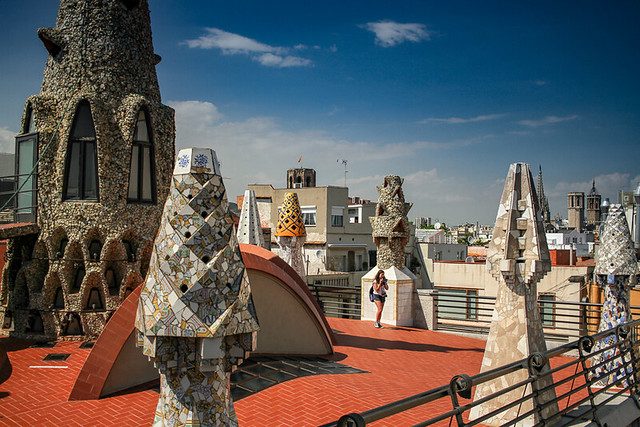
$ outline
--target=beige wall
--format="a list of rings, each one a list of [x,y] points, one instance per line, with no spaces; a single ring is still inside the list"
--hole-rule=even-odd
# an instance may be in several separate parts
[[[460,263],[434,262],[433,267],[433,277],[434,286],[440,288],[452,288],[479,289],[479,295],[497,296],[498,282],[488,272],[484,263]],[[538,293],[551,292],[556,293],[556,300],[579,302],[582,295],[586,295],[586,289],[581,295],[581,284],[568,281],[571,276],[586,276],[590,274],[590,267],[564,266],[554,266],[550,272],[546,274],[538,284]]]
[[[248,270],[252,294],[260,327],[257,337],[257,348],[254,353],[265,354],[295,354],[318,355],[331,354],[331,347],[327,345],[324,333],[313,314],[309,312],[305,304],[285,285],[272,276],[253,270]]]
[[[147,356],[143,356],[142,349],[135,347],[135,335],[138,330],[134,330],[129,336],[115,362],[109,374],[102,390],[101,397],[105,396],[139,385],[152,381],[160,377],[157,369]]]
[[[296,191],[301,206],[316,206],[316,226],[306,226],[305,260],[309,260],[308,270],[309,274],[316,274],[328,271],[341,271],[343,266],[342,257],[347,256],[349,251],[354,251],[356,259],[356,270],[365,269],[362,263],[366,263],[366,269],[372,268],[369,261],[369,251],[375,251],[376,247],[371,237],[372,233],[369,217],[375,214],[375,203],[368,203],[361,205],[362,215],[360,223],[349,223],[348,208],[349,210],[348,188],[331,186],[321,187],[310,187],[295,189],[275,189],[272,185],[253,184],[248,187],[256,192],[256,198],[271,198],[272,203],[258,202],[262,225],[271,227],[272,233],[272,239],[275,243],[275,229],[278,217],[278,207],[282,205],[286,192]],[[331,213],[334,206],[343,208],[343,227],[331,227]],[[329,249],[328,244],[337,245]],[[358,263],[358,254],[362,261]]]

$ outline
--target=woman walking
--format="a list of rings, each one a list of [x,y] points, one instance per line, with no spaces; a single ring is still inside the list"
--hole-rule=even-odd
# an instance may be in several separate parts
[[[389,289],[383,270],[379,270],[376,275],[372,284],[373,290],[373,301],[377,307],[376,320],[373,325],[377,328],[382,328],[380,321],[385,301],[387,295],[386,291]]]

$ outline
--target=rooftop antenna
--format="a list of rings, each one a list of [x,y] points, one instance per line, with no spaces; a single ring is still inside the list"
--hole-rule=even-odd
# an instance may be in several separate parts
[[[348,172],[347,168],[348,160],[344,159],[337,159],[337,162],[341,162],[344,166],[344,185],[345,189],[347,187],[346,182],[347,172]]]

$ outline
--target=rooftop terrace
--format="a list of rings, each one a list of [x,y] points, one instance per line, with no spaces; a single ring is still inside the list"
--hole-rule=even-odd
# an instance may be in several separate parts
[[[481,340],[412,328],[386,326],[376,330],[370,322],[330,318],[329,323],[336,333],[337,343],[332,360],[367,372],[363,373],[307,376],[284,382],[237,401],[235,405],[240,425],[301,426],[314,426],[333,421],[346,413],[366,410],[447,383],[453,375],[463,372],[474,375],[479,372],[484,344]],[[151,425],[158,394],[154,389],[140,390],[92,401],[66,401],[73,383],[90,350],[79,348],[79,342],[59,342],[52,348],[30,348],[31,343],[10,338],[0,338],[0,348],[6,349],[10,364],[0,373],[0,425]],[[375,425],[404,425],[413,424],[447,408],[428,405],[380,421]],[[42,361],[49,353],[70,353],[66,361]]]
[[[477,339],[413,328],[387,326],[378,330],[368,321],[329,318],[329,322],[337,341],[332,361],[363,371],[359,373],[304,376],[280,383],[236,401],[235,407],[241,426],[315,426],[329,423],[348,413],[366,411],[449,383],[454,374],[479,374],[485,342]],[[151,425],[158,396],[157,388],[151,385],[97,400],[67,401],[76,377],[90,351],[77,342],[58,342],[52,347],[42,347],[26,341],[3,337],[0,341],[0,415],[0,425]],[[448,399],[441,399],[372,423],[379,426],[412,425],[451,410],[452,406]],[[564,356],[551,359],[551,366],[556,367],[574,359]],[[48,354],[69,354],[65,361],[43,360]],[[562,394],[571,387],[578,388],[584,383],[579,380],[571,384],[566,383],[559,390]],[[9,363],[2,364],[5,350]],[[568,403],[559,399],[561,410]],[[449,418],[438,424],[449,425]]]

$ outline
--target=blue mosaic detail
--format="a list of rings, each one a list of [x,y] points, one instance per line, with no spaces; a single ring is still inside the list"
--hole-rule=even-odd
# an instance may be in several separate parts
[[[614,275],[598,275],[597,280],[599,285],[604,287],[604,294],[605,300],[603,304],[599,332],[612,329],[631,320],[631,314],[629,304],[629,281],[628,276]],[[592,374],[593,378],[599,378],[598,382],[602,386],[622,381],[626,386],[625,375],[625,363],[627,367],[627,372],[631,372],[632,368],[627,356],[621,358],[617,345],[595,356],[592,365],[604,362],[604,364],[597,367]],[[597,342],[594,352],[608,347],[618,342],[618,338],[614,334]]]
[[[179,156],[178,161],[178,165],[181,167],[185,167],[189,165],[190,161],[190,156],[187,154],[183,154],[185,155]]]
[[[194,158],[194,165],[197,167],[207,167],[208,165],[208,158],[206,155],[202,154],[197,154]]]

